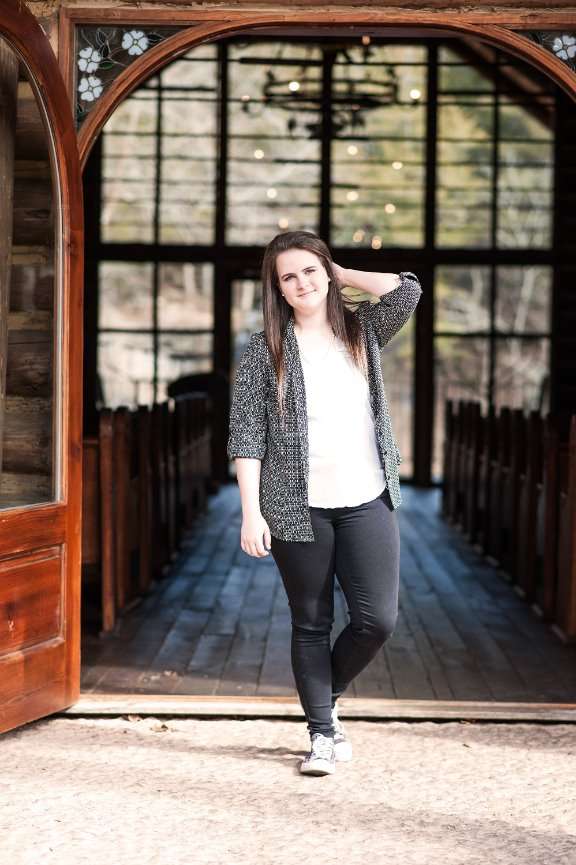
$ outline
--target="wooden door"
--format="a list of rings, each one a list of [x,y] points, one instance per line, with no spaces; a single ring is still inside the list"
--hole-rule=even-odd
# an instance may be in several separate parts
[[[80,582],[82,327],[82,260],[83,238],[80,168],[70,104],[49,41],[21,0],[3,0],[0,21],[0,659],[0,733],[68,706],[78,698],[80,675]]]

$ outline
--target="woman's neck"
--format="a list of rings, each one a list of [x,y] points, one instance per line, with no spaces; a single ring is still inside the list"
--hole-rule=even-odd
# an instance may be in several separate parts
[[[327,318],[320,319],[313,317],[309,318],[294,320],[294,331],[298,337],[302,337],[306,339],[319,340],[323,338],[331,338],[333,334],[333,330],[331,325]]]

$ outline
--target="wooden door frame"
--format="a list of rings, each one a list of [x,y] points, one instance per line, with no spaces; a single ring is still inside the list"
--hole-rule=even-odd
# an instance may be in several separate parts
[[[54,477],[61,472],[53,501],[8,508],[0,512],[0,556],[5,570],[18,568],[47,551],[60,558],[58,629],[47,637],[24,648],[6,652],[1,659],[1,670],[7,698],[0,708],[0,730],[11,729],[21,724],[57,711],[77,700],[80,692],[80,584],[82,485],[82,370],[83,233],[82,182],[76,136],[67,92],[49,42],[32,14],[20,0],[4,0],[3,14],[0,18],[0,34],[22,58],[34,80],[36,95],[47,123],[52,165],[56,241],[55,296],[59,305],[54,321],[54,340],[59,346],[61,379],[58,385],[59,400],[54,405],[53,422],[58,411],[59,455],[53,467]],[[26,616],[26,609],[16,609],[14,615]]]
[[[147,78],[197,45],[227,37],[252,33],[275,36],[339,34],[347,26],[348,33],[377,35],[458,36],[477,39],[525,61],[547,75],[576,101],[576,74],[549,52],[513,29],[557,30],[576,26],[576,15],[572,13],[528,11],[461,12],[458,3],[447,0],[429,0],[427,9],[440,8],[439,13],[421,11],[408,0],[389,0],[386,10],[359,11],[351,8],[334,11],[294,9],[282,11],[243,11],[238,9],[198,10],[101,8],[63,7],[59,14],[59,62],[72,106],[74,106],[74,30],[77,25],[181,25],[183,29],[162,41],[135,60],[109,87],[77,133],[81,163],[84,168],[92,147],[107,120],[122,101]],[[302,715],[298,700],[274,697],[239,698],[222,697],[119,694],[82,694],[80,700],[65,714],[116,713],[130,709],[144,714],[229,715],[245,714],[249,717]],[[455,702],[386,700],[364,701],[349,699],[343,701],[345,715],[376,718],[391,717],[475,717],[479,718],[573,720],[576,714],[576,704],[524,704],[498,702],[465,704]],[[506,6],[506,0],[494,0],[493,7]]]

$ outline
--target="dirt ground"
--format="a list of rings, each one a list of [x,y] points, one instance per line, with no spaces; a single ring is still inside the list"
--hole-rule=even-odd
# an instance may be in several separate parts
[[[300,775],[297,768],[309,742],[303,721],[128,718],[54,718],[35,722],[0,738],[0,859],[11,865],[97,865],[110,862],[114,865],[260,865],[308,865],[380,865],[576,865],[576,726],[458,722],[345,722],[356,752],[352,764],[338,764],[335,776],[309,777]]]

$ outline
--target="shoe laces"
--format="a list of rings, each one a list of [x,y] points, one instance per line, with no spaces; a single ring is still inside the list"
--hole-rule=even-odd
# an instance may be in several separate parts
[[[342,724],[338,717],[337,713],[337,709],[335,706],[332,710],[332,721],[334,728],[335,733],[340,734],[344,734],[344,729]]]
[[[318,758],[330,760],[333,756],[334,742],[333,738],[325,736],[321,733],[313,734],[311,741],[311,757],[318,757]]]

